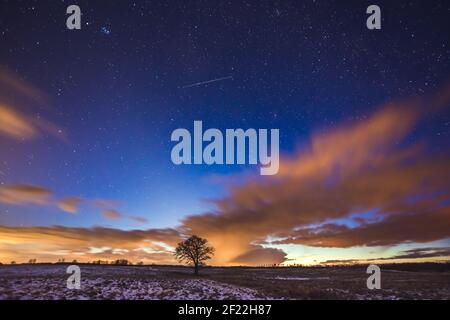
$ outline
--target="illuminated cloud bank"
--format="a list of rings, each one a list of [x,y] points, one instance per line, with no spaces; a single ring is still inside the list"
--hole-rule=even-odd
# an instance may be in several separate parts
[[[281,157],[279,174],[272,177],[248,176],[230,189],[228,196],[215,201],[216,211],[186,217],[178,227],[171,229],[132,230],[126,231],[108,228],[34,227],[0,226],[0,259],[23,260],[36,257],[40,260],[54,260],[63,256],[69,259],[89,260],[127,258],[131,260],[160,263],[173,263],[172,248],[186,235],[195,234],[208,239],[217,250],[212,263],[219,265],[254,265],[281,263],[287,261],[287,255],[279,246],[300,245],[312,247],[341,248],[388,246],[403,244],[426,243],[450,238],[450,156],[447,149],[435,150],[428,147],[426,136],[410,138],[415,128],[430,114],[439,114],[448,106],[449,90],[444,90],[436,98],[410,100],[405,102],[388,104],[361,121],[345,123],[328,131],[314,134],[309,143],[295,155]],[[41,186],[0,186],[0,202],[9,205],[47,205],[52,193]],[[12,137],[32,135],[33,128],[18,120],[1,132]],[[59,208],[70,213],[77,213],[81,199],[69,196],[55,202]],[[103,214],[106,219],[122,219],[124,214],[105,205]],[[397,258],[425,257],[423,252],[412,251],[397,254]],[[5,109],[0,114],[0,124],[14,116]],[[425,253],[430,257],[449,253],[443,249]],[[147,222],[143,217],[128,217],[136,221]]]

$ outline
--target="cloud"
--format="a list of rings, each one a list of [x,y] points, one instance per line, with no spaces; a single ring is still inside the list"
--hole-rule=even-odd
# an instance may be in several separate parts
[[[239,264],[250,265],[279,264],[287,260],[286,253],[280,249],[270,248],[265,248],[261,246],[252,246],[248,251],[234,258],[233,263]]]
[[[51,135],[63,141],[67,141],[64,133],[61,128],[42,116],[42,109],[48,109],[48,99],[46,95],[26,82],[20,79],[18,76],[0,68],[0,134],[18,141],[24,141],[33,139],[43,135]],[[32,111],[39,105],[39,113]]]
[[[93,201],[94,205],[103,209],[102,214],[103,217],[110,220],[115,220],[127,218],[135,222],[142,224],[146,224],[149,222],[147,218],[136,216],[128,216],[122,213],[117,210],[112,208],[119,206],[119,202],[115,200],[99,199],[97,199]]]
[[[26,184],[18,184],[16,185],[12,185],[0,186],[0,203],[11,205],[22,205],[26,204],[41,205],[49,205],[58,207],[61,210],[70,213],[77,213],[79,210],[79,205],[84,201],[88,201],[79,197],[65,197],[58,200],[54,198],[54,193],[50,190],[44,187]],[[148,223],[148,219],[136,216],[126,216],[117,210],[110,208],[105,208],[102,212],[102,216],[107,219],[112,220],[127,218],[139,223],[144,224]],[[101,206],[102,207],[107,205],[116,204],[116,202],[111,200],[95,200],[94,202],[90,202],[97,206]]]
[[[78,206],[82,201],[82,199],[77,197],[67,197],[69,198],[64,198],[58,201],[58,207],[62,210],[69,213],[77,213],[79,209]]]
[[[21,79],[17,74],[10,72],[4,68],[0,68],[0,100],[15,100],[15,101],[19,100],[37,104],[41,106],[45,106],[48,105],[48,96],[44,93],[27,82]]]
[[[18,112],[11,109],[3,105],[0,105],[0,133],[11,137],[20,140],[25,140],[33,138],[37,135],[37,131],[32,122],[26,117]]]
[[[385,218],[383,221],[360,226],[361,227],[352,228],[332,224],[328,224],[317,228],[309,228],[293,232],[291,237],[275,242],[277,244],[301,244],[310,246],[327,247],[379,246],[386,246],[409,242],[429,242],[444,239],[450,237],[450,207],[431,209],[427,212],[422,212],[410,213],[410,211],[398,212]]]
[[[231,189],[229,196],[216,201],[217,211],[188,217],[183,222],[185,233],[195,233],[208,238],[217,249],[216,264],[231,264],[247,254],[249,244],[300,244],[309,246],[345,248],[356,246],[389,246],[409,242],[426,242],[450,237],[450,157],[447,149],[440,153],[430,151],[424,141],[409,143],[407,138],[425,115],[430,116],[430,99],[418,99],[386,105],[364,120],[356,123],[346,123],[334,129],[313,135],[310,144],[293,157],[282,157],[279,174],[274,177],[255,177]],[[374,211],[374,217],[367,220],[360,218],[355,226],[348,226],[335,220],[350,221],[355,213],[361,213]],[[267,237],[279,239],[268,243]]]
[[[357,264],[366,263],[376,261],[395,261],[405,259],[409,260],[419,259],[423,261],[423,259],[434,258],[432,259],[441,258],[450,258],[450,247],[433,247],[431,248],[418,248],[401,251],[399,254],[388,257],[383,257],[367,259],[352,259],[332,260],[328,260],[320,262],[324,265],[329,264]]]
[[[170,248],[176,245],[181,239],[180,235],[176,230],[172,229],[128,230],[127,231],[101,227],[87,228],[73,228],[60,226],[46,227],[12,227],[0,226],[0,260],[28,261],[28,259],[37,257],[39,261],[56,261],[60,258],[66,258],[67,261],[75,259],[79,261],[89,261],[102,259],[115,260],[119,256],[134,261],[142,261],[150,263],[175,263]]]
[[[118,211],[114,209],[105,209],[102,214],[106,219],[115,220],[123,218],[123,215]]]
[[[66,138],[63,130],[51,122],[37,115],[28,115],[9,106],[2,104],[0,100],[0,134],[20,141],[31,140],[45,134],[50,135],[66,142]]]
[[[100,207],[114,207],[118,206],[118,202],[116,200],[106,199],[97,199],[93,201],[94,205]]]
[[[418,248],[402,251],[402,253],[388,258],[384,258],[385,260],[398,259],[409,259],[414,258],[412,259],[423,258],[448,257],[450,257],[450,247],[434,247],[432,248]]]
[[[16,185],[0,186],[0,203],[11,205],[22,205],[26,204],[41,205],[49,205],[58,207],[61,210],[70,213],[77,213],[79,210],[79,205],[86,200],[79,197],[66,197],[58,200],[54,199],[54,195],[52,191],[44,187],[25,184],[18,184]],[[127,218],[141,224],[148,224],[148,219],[137,216],[126,216],[117,210],[110,208],[105,208],[102,212],[103,217],[110,220],[115,220]],[[96,200],[92,202],[86,201],[92,204],[92,203],[96,206],[103,207],[109,205],[116,205],[118,202],[111,200]]]
[[[406,243],[424,243],[450,237],[450,157],[448,148],[438,152],[430,150],[425,140],[410,137],[423,118],[441,110],[433,100],[418,99],[384,106],[365,119],[355,123],[345,123],[328,131],[314,134],[307,146],[291,157],[282,156],[279,174],[271,177],[248,176],[230,189],[228,196],[214,201],[216,207],[214,211],[186,217],[176,231],[167,237],[180,239],[181,235],[195,234],[207,238],[217,251],[211,263],[219,265],[231,265],[275,263],[286,261],[286,254],[270,245],[302,245],[314,247],[348,248],[358,246],[391,246]],[[154,239],[159,230],[133,232],[110,229],[64,229],[56,227],[46,229],[18,230],[19,234],[38,230],[54,242],[38,241],[47,251],[63,250],[87,252],[92,248],[110,247],[112,251],[99,252],[107,257],[127,249],[131,257],[150,257],[154,254],[168,255],[169,251],[155,247],[154,241],[161,241],[172,246],[163,231],[159,240]],[[118,211],[108,208],[110,203],[103,203],[103,215],[108,219],[117,219],[126,217]],[[449,101],[439,97],[439,105],[443,105]]]
[[[129,218],[134,221],[142,224],[147,224],[149,222],[148,219],[141,217],[134,216],[130,216]]]
[[[331,259],[333,260],[329,260],[321,261],[320,264],[323,265],[336,265],[353,264],[358,264],[365,263],[369,260],[351,259]]]
[[[41,205],[55,205],[62,210],[70,213],[74,213],[78,212],[78,206],[82,201],[82,199],[77,197],[69,197],[58,200],[55,201],[53,192],[45,187],[27,184],[18,184],[14,185],[0,186],[0,203],[11,205],[22,205],[26,204]]]
[[[48,203],[48,199],[51,194],[49,190],[42,187],[30,185],[12,185],[8,186],[0,186],[0,203],[8,204],[12,205],[33,204],[43,205]]]

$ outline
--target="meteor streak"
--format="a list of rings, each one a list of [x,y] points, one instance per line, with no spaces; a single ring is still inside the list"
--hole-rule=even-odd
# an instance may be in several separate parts
[[[232,79],[232,76],[225,76],[227,77],[223,77],[210,80],[187,85],[181,87],[182,89],[199,86],[206,84],[207,84],[211,83],[225,80],[230,79]]]

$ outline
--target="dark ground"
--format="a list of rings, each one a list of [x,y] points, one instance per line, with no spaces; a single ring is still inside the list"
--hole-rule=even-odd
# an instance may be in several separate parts
[[[369,290],[366,285],[366,281],[369,276],[366,272],[366,266],[334,267],[231,268],[213,267],[202,268],[199,276],[194,276],[190,268],[175,266],[141,266],[79,265],[81,269],[81,290],[70,290],[66,288],[66,281],[70,275],[65,273],[68,265],[35,265],[0,266],[0,299],[446,299],[450,299],[450,264],[425,264],[381,265],[381,290]]]

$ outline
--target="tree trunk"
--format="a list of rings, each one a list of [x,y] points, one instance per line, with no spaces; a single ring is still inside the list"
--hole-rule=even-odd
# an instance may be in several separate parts
[[[197,275],[198,275],[198,271],[199,267],[198,264],[195,264],[194,267],[194,274]]]

